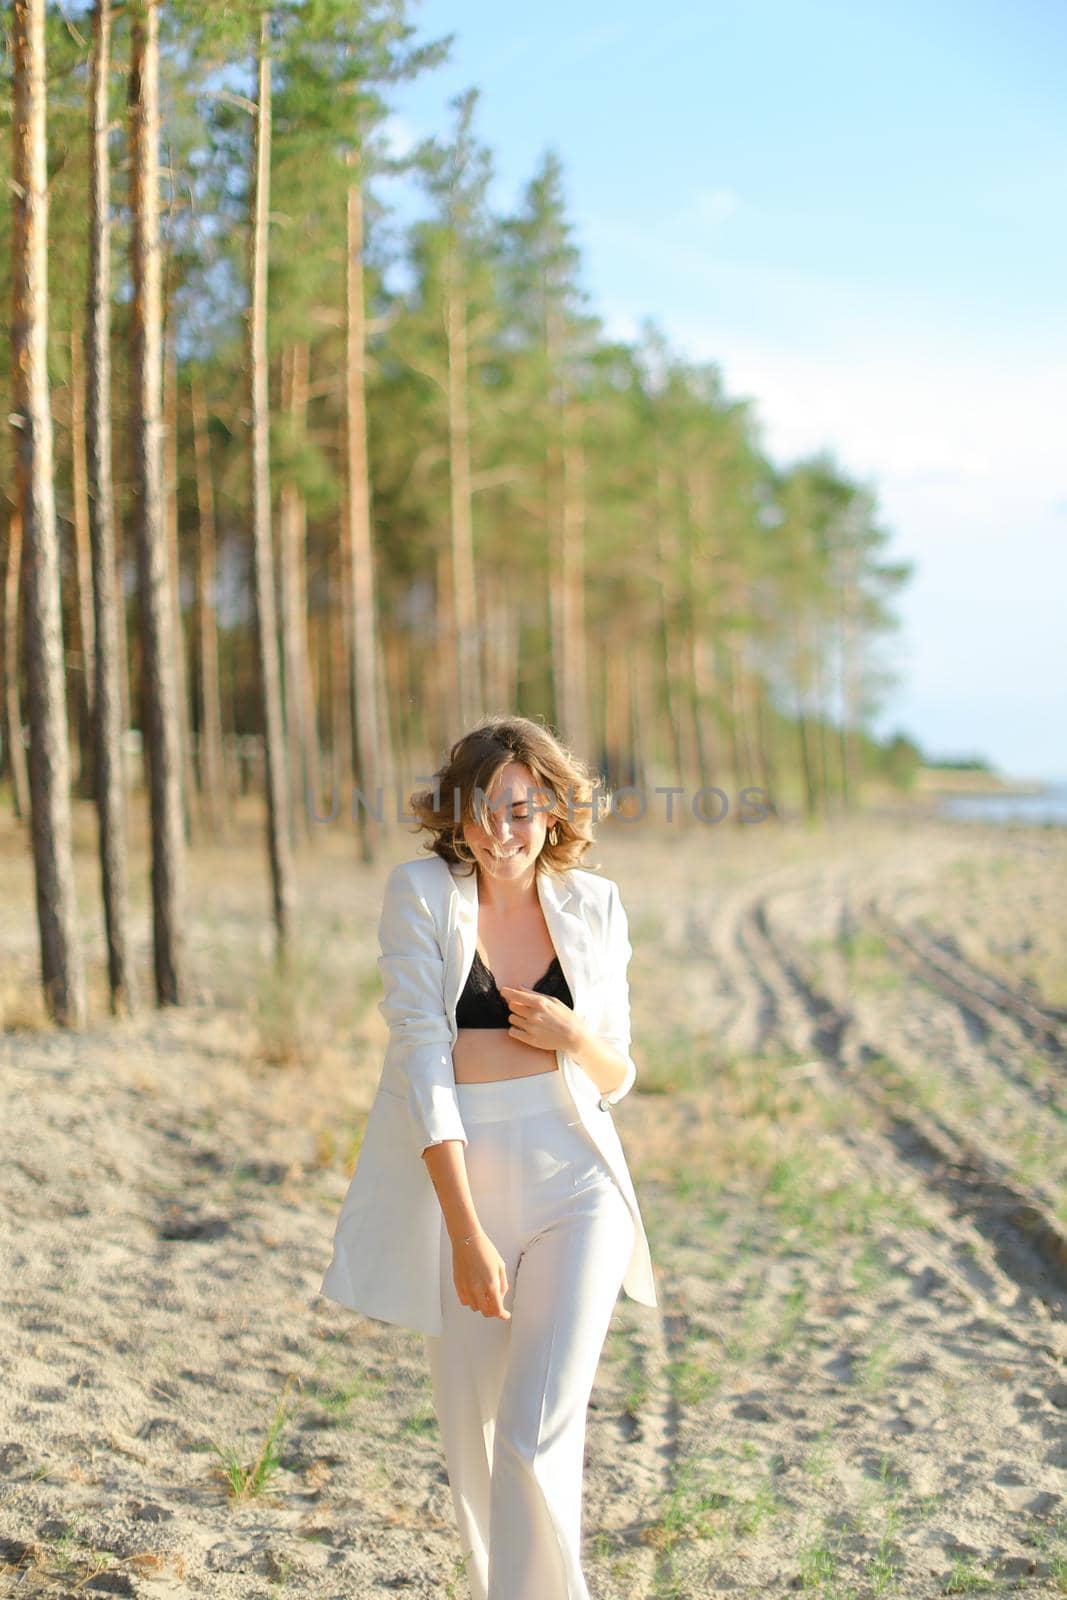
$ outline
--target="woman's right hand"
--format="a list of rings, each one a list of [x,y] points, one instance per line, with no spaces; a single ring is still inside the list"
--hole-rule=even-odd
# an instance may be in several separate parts
[[[461,1241],[453,1242],[453,1279],[460,1303],[487,1317],[498,1317],[502,1320],[510,1320],[511,1312],[502,1306],[508,1289],[507,1269],[505,1263],[485,1231],[478,1230],[466,1245]]]

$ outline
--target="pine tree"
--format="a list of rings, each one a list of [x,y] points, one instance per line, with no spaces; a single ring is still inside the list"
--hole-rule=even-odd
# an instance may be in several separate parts
[[[134,1010],[137,997],[129,944],[126,790],[122,745],[121,659],[117,637],[126,624],[117,596],[111,417],[111,262],[109,126],[112,0],[95,0],[88,108],[90,163],[86,430],[94,640],[93,703],[94,768],[102,894],[107,945],[110,1004],[115,1015]]]
[[[292,934],[295,894],[288,813],[289,797],[282,711],[271,519],[271,505],[267,325],[268,222],[270,201],[271,95],[270,14],[265,10],[259,19],[257,55],[258,85],[256,104],[250,252],[249,372],[251,381],[253,529],[257,638],[263,704],[266,769],[268,846],[271,874],[273,913],[279,951],[284,951]]]
[[[46,113],[45,0],[14,0],[12,22],[13,66],[13,125],[14,289],[12,322],[13,418],[17,431],[18,496],[21,516],[29,727],[31,824],[42,978],[48,1014],[62,1025],[80,1027],[85,1021],[84,977],[77,933],[70,807],[68,745],[53,474],[53,439],[47,363],[48,321],[48,198],[46,176]]]
[[[157,1004],[182,1004],[185,996],[184,951],[185,837],[181,780],[182,764],[172,633],[174,615],[166,541],[162,451],[162,313],[159,220],[159,0],[130,0],[130,63],[129,101],[132,316],[131,329],[133,476],[140,606],[145,746],[148,763],[152,847],[153,959]]]

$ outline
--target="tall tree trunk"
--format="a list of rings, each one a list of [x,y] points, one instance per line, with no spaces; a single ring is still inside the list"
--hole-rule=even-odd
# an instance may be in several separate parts
[[[728,601],[722,607],[723,616],[728,620],[723,621],[716,617],[713,622],[716,633],[715,652],[716,678],[720,686],[721,701],[726,715],[726,731],[724,760],[729,762],[729,781],[728,796],[731,809],[731,819],[737,822],[736,798],[742,783],[743,754],[741,749],[738,687],[736,679],[729,618],[730,608]]]
[[[279,953],[285,949],[292,931],[294,888],[289,834],[288,799],[281,694],[271,519],[267,326],[267,273],[268,269],[271,125],[271,66],[269,52],[269,16],[265,13],[260,19],[252,241],[252,300],[249,324],[251,373],[253,521],[257,637],[263,701],[268,838],[274,917]]]
[[[331,553],[329,561],[330,573],[328,587],[329,598],[326,635],[329,671],[327,675],[330,715],[331,770],[332,774],[331,793],[338,797],[338,805],[349,805],[352,768],[352,741],[350,675],[350,656],[345,619],[347,605],[345,597],[347,564],[339,544]]]
[[[92,73],[89,106],[90,204],[88,308],[88,382],[86,435],[95,654],[93,682],[93,740],[102,896],[104,907],[111,1009],[115,1016],[132,1012],[137,1004],[136,982],[130,957],[125,766],[123,757],[120,631],[126,623],[117,606],[111,414],[110,166],[108,149],[111,0],[96,0],[93,17]]]
[[[483,598],[486,627],[485,689],[488,705],[494,712],[503,713],[517,704],[518,654],[518,622],[515,601],[509,589],[508,575],[500,568],[485,573]]]
[[[345,662],[345,679],[347,687],[347,707],[345,725],[347,732],[348,765],[345,772],[345,785],[350,787],[355,774],[356,747],[355,740],[356,706],[352,666],[354,655],[354,608],[352,564],[349,558],[347,534],[347,504],[342,498],[336,540],[337,549],[336,558],[339,575],[339,598],[341,610],[341,633]],[[345,462],[347,445],[347,426],[343,407],[338,420],[337,446],[339,459]]]
[[[861,799],[861,768],[858,732],[861,717],[859,673],[858,635],[854,552],[851,548],[846,552],[841,584],[839,631],[841,720],[839,737],[843,805],[848,810]]]
[[[126,731],[132,729],[134,719],[131,712],[131,701],[133,692],[131,658],[132,632],[126,580],[126,565],[131,531],[124,522],[121,510],[123,490],[131,498],[125,476],[129,471],[132,455],[127,437],[128,427],[115,430],[112,419],[110,464],[113,488],[112,507],[115,554],[114,565],[119,673],[120,725],[125,739]],[[134,766],[130,752],[123,746],[123,757],[127,786]],[[136,537],[133,533],[134,595],[137,591]],[[127,374],[127,391],[131,378]],[[132,512],[127,521],[132,521]]]
[[[649,679],[646,647],[643,641],[636,641],[628,653],[629,681],[628,691],[630,710],[630,747],[632,754],[632,782],[645,793],[647,802],[649,740],[653,731],[653,723],[650,714]]]
[[[733,732],[735,797],[731,796],[731,806],[737,805],[741,787],[756,780],[756,764],[753,746],[749,696],[750,688],[745,662],[744,642],[732,628],[728,633],[725,645],[730,692],[731,718]]]
[[[667,525],[667,475],[660,442],[653,440],[655,463],[651,536],[654,545],[658,598],[658,628],[663,676],[664,702],[671,757],[674,764],[674,781],[682,786],[688,782],[687,761],[681,716],[675,686],[674,628],[673,609],[675,582],[673,571],[674,554],[673,539]]]
[[[279,500],[279,592],[288,777],[290,792],[290,837],[293,848],[309,833],[309,810],[305,796],[312,776],[306,762],[307,733],[304,725],[307,675],[306,610],[301,581],[303,541],[307,532],[303,496],[294,473],[289,473],[281,485]],[[287,344],[282,354],[282,409],[288,418],[293,449],[304,439],[307,401],[307,344],[300,342]]]
[[[191,732],[190,703],[182,606],[178,490],[178,383],[176,337],[172,326],[167,337],[164,370],[164,489],[168,560],[173,608],[174,661],[183,783],[184,826],[187,840],[191,838],[191,808],[195,785]]]
[[[710,787],[716,783],[715,741],[712,732],[712,717],[716,699],[715,677],[710,661],[712,644],[708,634],[718,621],[709,607],[698,605],[694,556],[705,555],[700,574],[700,586],[703,593],[708,591],[708,569],[715,559],[707,552],[711,542],[712,485],[709,468],[704,463],[690,462],[686,475],[687,525],[683,536],[686,574],[684,589],[687,671],[694,741],[699,767],[699,788]],[[717,816],[722,802],[709,796],[703,808],[710,806],[712,815]]]
[[[746,608],[746,595],[743,574],[736,558],[730,558],[714,535],[715,518],[712,503],[712,468],[706,474],[708,502],[707,536],[711,544],[716,581],[713,600],[705,610],[704,622],[707,629],[707,651],[712,662],[711,676],[715,706],[720,710],[723,736],[720,742],[719,783],[727,791],[730,820],[736,824],[741,822],[740,791],[744,784],[748,762],[743,707],[743,676],[740,620]]]
[[[563,415],[561,560],[560,565],[564,670],[562,675],[563,701],[561,716],[567,742],[584,756],[589,752],[589,736],[585,609],[585,459],[580,416],[574,402],[567,401]]]
[[[376,600],[375,646],[377,697],[377,723],[380,733],[379,770],[382,792],[384,826],[388,826],[391,816],[395,817],[397,801],[396,792],[397,776],[395,729],[391,712],[386,665],[385,644]]]
[[[614,789],[630,786],[633,777],[632,764],[629,656],[630,647],[624,632],[616,626],[608,632],[608,651],[605,666],[606,675],[605,694],[605,740],[609,762],[608,780]],[[623,799],[624,810],[629,814],[633,799]]]
[[[687,597],[679,576],[681,550],[675,513],[667,498],[668,477],[661,446],[657,446],[655,506],[655,530],[660,593],[666,704],[676,770],[675,781],[688,791],[681,809],[684,824],[692,815],[689,805],[693,792],[701,786],[702,757],[694,717],[687,645]]]
[[[564,406],[558,317],[545,301],[542,333],[546,375],[546,424],[545,453],[542,465],[543,491],[543,539],[544,589],[547,605],[549,654],[548,658],[552,720],[568,742],[570,738],[566,653],[565,580],[564,568],[563,455]]]
[[[53,481],[53,442],[47,366],[48,306],[48,209],[46,151],[45,0],[13,0],[13,314],[12,318],[13,406],[18,431],[17,476],[23,528],[22,575],[25,588],[25,626],[30,738],[29,761],[31,824],[42,979],[48,1013],[60,1025],[80,1027],[85,1021],[85,987],[77,933],[69,781],[69,753],[64,684],[58,548]]]
[[[477,625],[477,603],[473,545],[467,326],[466,302],[458,276],[453,245],[449,270],[446,309],[446,328],[448,359],[448,403],[452,546],[451,566],[453,623],[458,669],[458,724],[467,729],[475,719],[480,702],[480,670]]]
[[[457,608],[453,576],[454,560],[454,543],[440,543],[437,552],[435,578],[435,660],[430,675],[429,692],[424,703],[422,737],[432,749],[451,743],[469,725],[461,720],[458,702],[459,652],[456,631]]]
[[[382,825],[375,816],[380,786],[384,803],[388,771],[381,724],[382,690],[379,671],[378,624],[374,577],[365,380],[366,340],[363,257],[364,223],[359,151],[352,150],[347,159],[355,174],[347,192],[346,344],[346,446],[348,502],[348,543],[353,603],[353,677],[356,707],[355,729],[358,779],[365,803],[357,809],[363,861],[374,861],[379,851]]]
[[[688,588],[689,599],[686,609],[686,651],[688,696],[694,732],[694,740],[698,763],[699,788],[714,786],[718,775],[712,759],[713,741],[710,728],[712,706],[714,701],[714,678],[708,663],[709,646],[706,637],[700,630],[701,619],[692,598],[691,579]],[[722,803],[715,797],[709,797],[705,804],[715,816]]]
[[[400,787],[400,773],[414,770],[413,757],[417,733],[413,711],[419,696],[419,689],[414,676],[413,654],[405,632],[395,628],[383,632],[383,648],[386,664],[388,690],[391,705],[397,708],[392,748],[395,762],[394,790],[389,802],[393,819],[404,807],[404,797]]]
[[[94,700],[95,640],[91,569],[91,541],[89,517],[86,424],[86,381],[80,320],[75,311],[70,334],[71,375],[70,396],[73,520],[81,669],[81,711],[86,737],[78,746],[81,765],[78,781],[82,794],[91,799],[94,790],[91,730]]]
[[[421,667],[426,685],[419,721],[419,739],[432,751],[455,740],[464,726],[459,720],[458,688],[459,678],[459,647],[456,641],[456,604],[453,580],[453,543],[443,542],[437,546],[437,559],[434,564],[434,632],[431,649],[422,654]],[[419,648],[414,638],[410,648]]]
[[[5,559],[3,605],[4,734],[12,779],[14,808],[17,818],[26,819],[30,813],[29,784],[19,691],[19,670],[20,578],[22,543],[22,512],[19,504],[9,502]]]
[[[151,814],[154,974],[158,1005],[181,1004],[185,999],[184,948],[185,845],[178,696],[174,670],[173,601],[170,589],[164,507],[162,457],[162,317],[159,224],[159,99],[158,0],[131,0],[131,66],[129,90],[132,315],[131,320],[131,369],[134,497],[140,600],[143,694]]]
[[[760,784],[764,791],[764,802],[773,817],[778,817],[780,810],[776,757],[766,685],[762,676],[755,676],[753,685],[756,719],[756,734]]]
[[[743,786],[756,784],[760,777],[759,753],[754,714],[754,680],[745,662],[744,646],[740,645],[735,663],[738,679],[739,711],[744,768]]]
[[[816,638],[813,649],[813,672],[816,704],[818,715],[818,758],[821,807],[825,816],[829,817],[835,808],[831,780],[828,724],[829,720],[829,710],[823,682],[823,657],[818,638]]]
[[[806,664],[806,656],[801,636],[800,624],[798,619],[794,624],[794,632],[796,651],[796,679],[795,686],[797,710],[797,726],[805,815],[809,818],[813,818],[818,808],[818,797],[814,767],[813,744],[808,714],[807,697],[808,674]]]
[[[295,518],[292,532],[295,557],[294,578],[296,587],[295,604],[299,642],[295,667],[301,704],[299,725],[302,739],[301,757],[298,770],[303,775],[304,787],[300,800],[306,818],[309,814],[310,796],[318,794],[323,780],[322,746],[319,709],[322,702],[316,685],[317,639],[313,638],[309,597],[307,520],[305,498],[301,492],[295,502]],[[295,348],[294,379],[302,426],[306,410],[308,389],[309,349],[305,342]]]
[[[197,589],[196,617],[198,645],[200,705],[199,778],[207,817],[212,832],[221,837],[229,831],[229,819],[223,745],[216,600],[217,572],[217,541],[207,411],[200,379],[195,375],[189,384],[198,508]]]

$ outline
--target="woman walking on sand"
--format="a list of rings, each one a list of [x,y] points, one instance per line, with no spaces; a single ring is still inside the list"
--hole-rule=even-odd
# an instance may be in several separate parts
[[[630,1047],[627,920],[615,882],[578,866],[593,838],[593,785],[586,769],[540,724],[518,716],[490,718],[457,741],[430,791],[412,797],[413,812],[432,837],[428,855],[393,867],[387,880],[378,933],[389,1044],[356,1169],[340,1215],[322,1293],[358,1311],[423,1332],[460,1540],[474,1600],[589,1600],[580,1562],[582,1478],[587,1405],[619,1288],[647,1306],[657,1303],[646,1234],[611,1110],[635,1082]]]

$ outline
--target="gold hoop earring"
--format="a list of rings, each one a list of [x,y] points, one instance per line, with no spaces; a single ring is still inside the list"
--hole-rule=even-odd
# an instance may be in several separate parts
[[[550,829],[548,833],[549,842],[554,846],[558,843],[558,827],[554,824]]]

